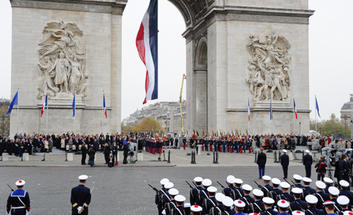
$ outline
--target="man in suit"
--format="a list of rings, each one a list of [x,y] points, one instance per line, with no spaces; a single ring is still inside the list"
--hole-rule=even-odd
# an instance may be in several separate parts
[[[305,154],[306,153],[303,158],[303,164],[305,167],[306,177],[311,178],[311,171],[313,160],[309,150],[305,150]]]
[[[78,177],[79,181],[79,185],[73,188],[71,192],[71,193],[72,215],[88,215],[88,204],[89,206],[91,200],[91,196],[90,189],[85,186],[88,176],[86,175],[81,175]]]
[[[265,174],[265,167],[267,158],[265,153],[263,152],[264,150],[264,148],[260,148],[260,152],[257,158],[257,162],[259,171],[259,179],[261,179]]]
[[[289,156],[287,154],[287,150],[282,150],[283,154],[280,156],[280,160],[283,171],[284,177],[282,178],[287,179],[288,175],[289,158]]]

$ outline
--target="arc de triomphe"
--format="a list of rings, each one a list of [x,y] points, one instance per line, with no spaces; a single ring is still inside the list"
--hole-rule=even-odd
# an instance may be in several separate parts
[[[233,131],[257,133],[307,133],[309,129],[309,87],[308,36],[309,18],[313,13],[308,7],[308,0],[169,0],[177,7],[185,19],[186,29],[183,35],[186,39],[187,105],[187,114],[186,129],[202,131]],[[121,111],[121,90],[122,20],[123,12],[128,0],[11,0],[13,16],[12,57],[12,95],[19,89],[19,105],[11,116],[11,134],[18,132],[54,132],[58,133],[70,131],[85,133],[97,133],[100,127],[105,132],[120,131]],[[40,110],[46,93],[49,97],[49,113],[40,119]],[[110,119],[102,119],[102,96],[104,90]],[[76,95],[76,116],[73,121],[71,114],[71,104],[74,91]],[[295,118],[292,106],[295,98],[299,119]],[[273,121],[269,117],[270,103],[272,103]],[[248,102],[251,110],[251,120],[248,121]]]

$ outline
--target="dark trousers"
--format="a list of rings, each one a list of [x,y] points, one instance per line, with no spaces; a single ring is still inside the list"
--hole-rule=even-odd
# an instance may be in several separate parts
[[[284,178],[287,179],[288,175],[288,166],[282,166]]]
[[[84,165],[86,164],[86,153],[82,153],[81,164]]]
[[[305,167],[306,177],[311,178],[311,165],[305,165]]]
[[[318,180],[323,180],[323,179],[325,176],[325,174],[321,173],[317,173],[317,180],[320,181]]]
[[[261,179],[265,174],[265,166],[258,166],[259,172],[259,178]]]

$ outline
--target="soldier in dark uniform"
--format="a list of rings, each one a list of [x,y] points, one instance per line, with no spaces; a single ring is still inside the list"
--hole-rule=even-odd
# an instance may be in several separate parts
[[[245,213],[246,203],[241,200],[236,200],[234,203],[234,213],[235,211],[234,215],[245,215]]]
[[[302,179],[303,180],[302,176],[298,175],[299,174],[295,174],[293,175],[294,183],[294,187],[300,188],[303,189],[304,187],[301,183]]]
[[[269,197],[264,197],[262,200],[264,204],[264,210],[259,214],[262,215],[277,215],[278,213],[273,210],[273,206],[275,202],[274,199],[273,199]]]
[[[171,209],[170,214],[171,215],[186,215],[184,208],[184,201],[187,199],[182,195],[179,195],[175,196],[175,203],[176,207]]]
[[[257,162],[259,171],[259,179],[261,179],[265,174],[265,167],[267,158],[265,153],[263,152],[264,148],[260,148],[260,152],[257,158]]]
[[[246,184],[245,183],[242,187],[243,193],[244,194],[242,198],[239,199],[245,203],[245,204],[243,212],[246,213],[251,213],[253,212],[252,207],[251,209],[253,203],[255,202],[253,198],[250,195],[251,190],[252,192],[252,187],[250,185]]]
[[[162,187],[157,193],[156,191],[155,202],[156,206],[157,204],[158,214],[160,215],[162,212],[164,204],[163,201],[163,196],[167,193],[167,189],[165,187],[166,184],[169,183],[169,179],[165,178],[161,179],[160,183]]]
[[[280,160],[283,171],[284,179],[287,179],[288,175],[288,174],[289,158],[287,154],[286,155],[287,151],[288,150],[283,150],[282,152],[284,153],[280,156]]]
[[[243,191],[241,187],[241,186],[243,182],[243,180],[238,178],[235,178],[234,183],[235,181],[234,191],[235,189],[235,195],[236,195],[234,200],[242,198],[244,194],[243,195]]]
[[[87,151],[88,151],[85,143],[83,143],[81,147],[81,151],[82,155],[81,162],[82,165],[86,165],[86,161]]]
[[[215,206],[216,206],[216,202],[215,195],[217,191],[217,188],[213,186],[211,186],[207,188],[207,190],[208,198],[204,198],[203,207],[204,205],[203,209],[205,214],[209,214],[210,209]]]
[[[280,215],[289,215],[289,211],[290,205],[288,201],[281,199],[283,200],[279,200],[277,203],[279,214]]]
[[[342,215],[346,211],[351,211],[350,202],[349,198],[346,196],[342,195],[337,198],[337,203],[340,209],[340,210],[339,214]]]
[[[79,181],[79,185],[73,188],[71,192],[71,193],[72,215],[88,215],[88,204],[89,206],[91,200],[91,196],[90,189],[85,186],[88,176],[86,175],[81,175],[78,177]]]
[[[290,185],[286,182],[281,182],[280,187],[281,185],[282,190],[282,194],[280,195],[280,199],[285,200],[289,202],[293,202],[294,201],[294,197],[289,193]]]
[[[222,215],[223,207],[222,201],[225,196],[223,193],[216,193],[215,198],[216,202],[215,203],[216,205],[209,210],[209,215]]]
[[[170,215],[171,211],[177,207],[176,205],[175,196],[176,196],[180,193],[179,192],[176,188],[172,188],[168,190],[169,199],[168,197],[168,199],[164,199],[165,204],[164,205],[164,210],[165,214]]]
[[[295,210],[303,211],[307,209],[307,203],[300,198],[302,198],[303,190],[300,188],[296,187],[292,189],[293,196],[295,200],[290,203],[290,207],[292,211],[297,211]]]
[[[262,202],[263,195],[264,197],[264,192],[258,189],[254,189],[253,191],[254,201],[251,208],[252,208],[253,212],[255,213],[259,213],[265,210],[263,200]]]
[[[281,182],[278,178],[274,178],[270,181],[272,181],[273,188],[271,192],[271,195],[274,201],[277,202],[280,198],[281,193],[282,195],[282,191],[283,190],[279,189],[279,186]]]
[[[273,189],[274,188],[270,185],[271,179],[271,177],[266,175],[262,177],[263,181],[264,181],[264,185],[261,189],[264,194],[265,197],[269,197],[271,196],[271,192]]]
[[[228,175],[230,176],[227,176],[226,182],[228,185],[228,187],[224,188],[223,193],[225,196],[229,196],[230,197],[234,200],[236,199],[235,186],[234,188],[235,178],[233,175]]]
[[[305,215],[323,215],[325,214],[323,210],[322,209],[318,209],[316,206],[318,202],[318,198],[315,196],[310,194],[305,197],[305,201],[309,204],[307,204],[307,209],[305,211]]]
[[[23,189],[25,182],[24,180],[20,179],[15,183],[17,188],[17,189],[12,192],[8,198],[7,203],[6,210],[8,214],[15,215],[25,215],[30,212],[30,200],[29,195],[27,191]]]
[[[193,205],[201,205],[201,197],[202,183],[203,179],[200,177],[195,177],[193,181],[196,187],[191,189],[190,192],[190,204]]]
[[[310,183],[313,181],[309,178],[305,177],[303,179],[304,186],[303,190],[304,194],[304,198],[305,197],[310,194],[314,194],[315,192],[315,190],[314,189],[310,187]]]
[[[316,181],[316,193],[315,195],[318,199],[318,203],[317,201],[316,207],[319,209],[324,209],[323,203],[328,200],[329,200],[329,197],[327,193],[325,193],[326,184],[324,182],[320,181]]]
[[[348,197],[350,202],[349,204],[352,206],[353,204],[353,193],[349,190],[349,186],[350,186],[349,182],[345,180],[341,180],[340,182],[339,180],[339,184],[341,188],[340,193],[340,195],[343,195]]]
[[[313,160],[309,150],[306,150],[305,153],[306,153],[303,158],[303,164],[305,167],[306,177],[310,178],[311,176],[311,171]]]

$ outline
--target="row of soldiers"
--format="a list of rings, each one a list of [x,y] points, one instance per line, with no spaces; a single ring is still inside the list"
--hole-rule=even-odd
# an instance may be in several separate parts
[[[343,179],[337,184],[330,178],[326,177],[321,181],[316,181],[314,188],[311,187],[312,179],[295,174],[290,182],[286,180],[282,181],[277,178],[272,178],[266,175],[262,177],[263,186],[254,181],[258,188],[253,189],[251,185],[243,183],[243,180],[230,175],[226,178],[227,185],[223,186],[218,180],[217,183],[223,188],[219,192],[210,179],[204,179],[196,176],[193,180],[193,185],[187,182],[190,187],[190,203],[186,203],[186,197],[180,194],[172,182],[165,178],[160,181],[162,188],[156,192],[155,202],[157,206],[159,215],[190,215],[235,215],[249,214],[272,215],[286,215],[290,214],[297,215],[352,215],[353,198],[353,194],[349,189],[349,183]]]

